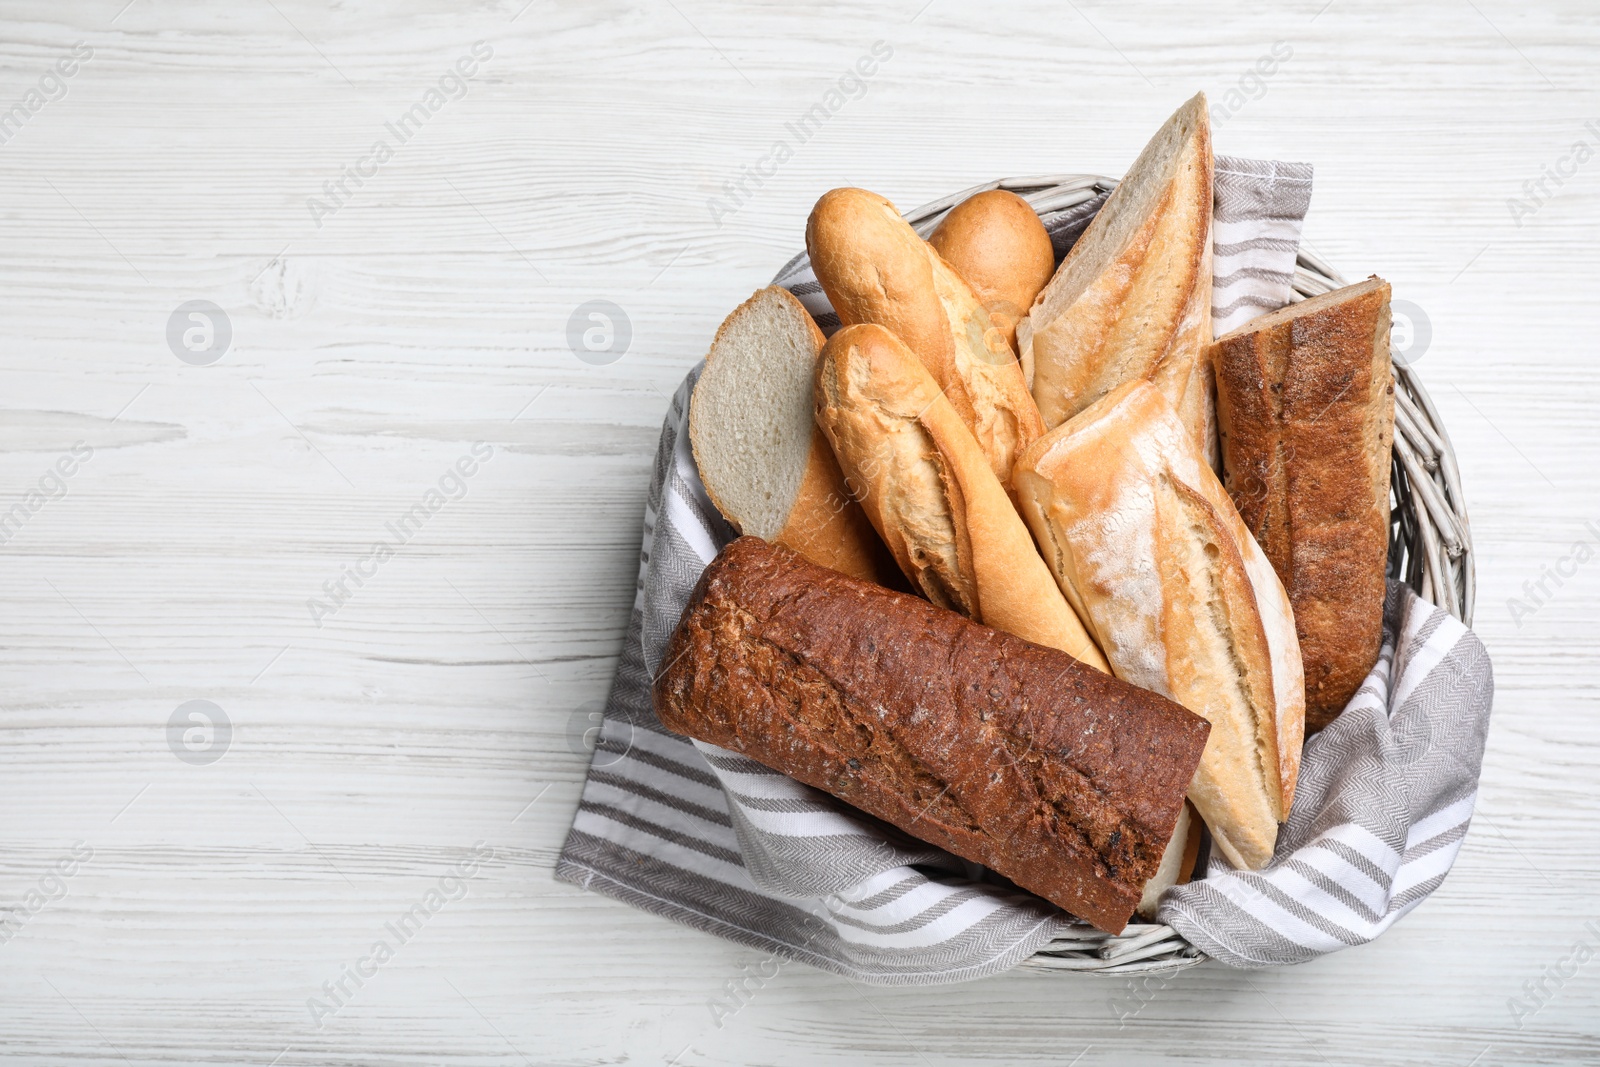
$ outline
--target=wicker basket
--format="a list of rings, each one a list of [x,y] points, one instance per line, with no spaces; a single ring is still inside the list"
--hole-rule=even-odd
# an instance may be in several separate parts
[[[1470,532],[1455,454],[1439,413],[1412,369],[1396,364],[1394,452],[1391,477],[1393,497],[1388,573],[1470,626],[1476,590]],[[1109,936],[1085,924],[1074,926],[1023,964],[1034,968],[1116,975],[1172,972],[1200,963],[1206,957],[1167,925],[1130,924],[1120,936]],[[1114,190],[1116,180],[1093,175],[1049,175],[1002,180],[967,189],[913,210],[904,217],[926,238],[952,207],[979,192],[997,188],[1012,191],[1027,200],[1042,217],[1054,216]],[[1348,284],[1333,268],[1301,249],[1291,299],[1298,301]]]

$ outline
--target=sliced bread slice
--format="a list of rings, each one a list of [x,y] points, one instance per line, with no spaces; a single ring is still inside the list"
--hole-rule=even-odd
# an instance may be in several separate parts
[[[689,433],[694,457],[709,498],[737,531],[787,546],[812,561],[858,578],[900,586],[897,570],[858,504],[850,495],[832,451],[814,423],[813,378],[824,336],[798,299],[780,286],[761,289],[729,315],[717,332],[690,404]]]

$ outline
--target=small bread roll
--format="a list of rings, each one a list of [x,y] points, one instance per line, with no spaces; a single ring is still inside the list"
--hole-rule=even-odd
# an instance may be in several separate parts
[[[844,327],[828,341],[818,362],[815,392],[816,420],[833,448],[848,485],[907,577],[933,602],[983,624],[1069,654],[1088,665],[1107,672],[1108,665],[1056,583],[981,450],[916,355],[892,333],[877,324]]]
[[[1016,327],[1053,274],[1055,265],[1051,240],[1041,220],[1029,204],[1015,193],[996,189],[977,194],[953,207],[928,240],[938,253],[972,287],[987,310],[999,317],[1009,344],[1016,349]]]

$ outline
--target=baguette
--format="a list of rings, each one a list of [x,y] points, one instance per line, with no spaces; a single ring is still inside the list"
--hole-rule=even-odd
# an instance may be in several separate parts
[[[806,240],[812,266],[842,325],[877,324],[890,329],[918,356],[981,447],[998,479],[1008,488],[1015,455],[1044,430],[1013,351],[969,285],[905,222],[891,202],[864,190],[847,188],[830,191],[819,200],[808,219]]]
[[[1038,297],[1018,338],[1045,427],[1055,428],[1127,381],[1147,378],[1160,388],[1209,461],[1216,461],[1215,420],[1209,362],[1201,357],[1210,340],[1212,183],[1213,160],[1205,99],[1200,93],[1183,105],[1151,140]]]
[[[1025,317],[1035,298],[1050,279],[1056,266],[1051,239],[1038,215],[1024,199],[1008,191],[997,189],[979,193],[954,206],[927,240],[941,257],[969,284],[992,316],[999,316],[1007,342],[1015,351],[1017,322]]]
[[[1390,285],[1375,277],[1260,317],[1219,339],[1208,353],[1216,368],[1226,486],[1243,519],[1279,575],[1290,597],[1305,669],[1307,732],[1320,730],[1337,716],[1362,684],[1380,655],[1389,529],[1394,397],[1390,353]]]
[[[844,327],[827,342],[818,361],[815,394],[816,421],[838,458],[847,484],[907,578],[933,602],[984,624],[1063,651],[1100,670],[1108,670],[1107,663],[1055,583],[1012,504],[979,448],[924,366],[898,338],[880,325]]]
[[[729,544],[703,574],[668,647],[653,689],[654,707],[666,728],[739,753],[830,794],[943,849],[989,867],[1104,931],[1121,932],[1170,840],[1210,727],[1171,701],[1086,668],[1067,655],[973,623],[922,600],[849,578],[754,538],[742,538]]]
[[[688,430],[695,461],[709,498],[737,532],[759,536],[794,549],[814,562],[866,580],[899,586],[898,571],[863,513],[847,492],[837,462],[813,421],[811,399],[816,359],[824,338],[811,317],[793,295],[778,286],[761,289],[729,315],[717,333],[692,396]]]
[[[1213,723],[1212,737],[1189,795],[1230,864],[1256,870],[1271,858],[1278,830],[1292,803],[1303,735],[1304,691],[1301,661],[1288,599],[1276,575],[1183,425],[1154,385],[1135,379],[1030,446],[1017,463],[1017,486],[1024,515],[1069,600],[1088,625],[1118,677],[1170,697]]]

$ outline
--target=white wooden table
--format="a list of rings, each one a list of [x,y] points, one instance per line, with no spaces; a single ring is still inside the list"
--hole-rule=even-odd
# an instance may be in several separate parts
[[[0,131],[4,394],[0,394],[0,591],[0,907],[0,1053],[7,1062],[113,1064],[1133,1064],[1153,1062],[1404,1064],[1593,1063],[1600,1054],[1600,963],[1571,955],[1580,939],[1600,948],[1600,721],[1596,682],[1600,564],[1570,560],[1533,614],[1514,618],[1506,600],[1600,532],[1596,352],[1600,231],[1599,21],[1592,3],[1458,0],[1423,5],[1307,0],[1248,15],[1225,3],[741,5],[705,0],[584,5],[498,0],[468,4],[9,0],[0,37],[0,105],[25,104]],[[808,207],[830,185],[863,184],[907,207],[1002,174],[1121,171],[1162,118],[1199,87],[1229,112],[1215,132],[1220,151],[1316,163],[1309,245],[1352,277],[1380,271],[1432,324],[1419,367],[1453,430],[1470,494],[1481,587],[1477,627],[1495,657],[1499,690],[1478,818],[1449,882],[1377,944],[1289,971],[1244,973],[1209,965],[1138,991],[1119,981],[1028,973],[941,989],[869,989],[793,964],[719,1028],[707,1004],[758,955],[551,880],[585,767],[582,732],[608,685],[632,596],[643,492],[665,399],[725,313],[798,249]],[[329,1017],[307,1007],[442,878],[451,897]],[[893,50],[864,88],[779,166],[772,146],[878,40]],[[632,336],[614,363],[584,362],[568,344],[568,316],[591,299],[621,306]],[[173,733],[168,721],[195,699],[220,707],[232,728]],[[1517,1023],[1507,1002],[1555,972],[1538,1013]],[[1293,54],[1260,83],[1248,74],[1278,41]],[[480,841],[493,854],[461,883],[449,878]]]

